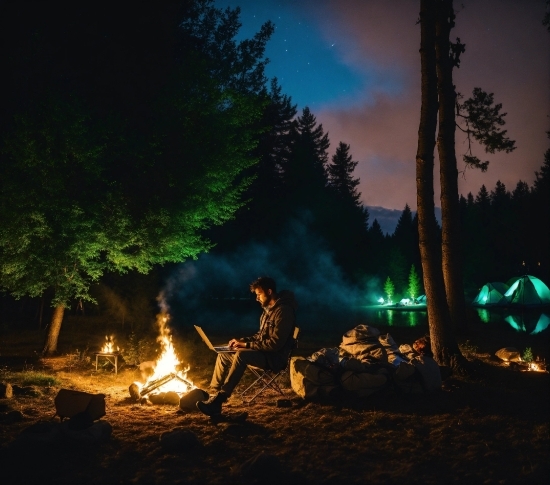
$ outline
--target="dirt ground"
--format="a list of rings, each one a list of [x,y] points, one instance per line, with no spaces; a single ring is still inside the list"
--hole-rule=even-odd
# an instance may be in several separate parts
[[[363,399],[341,393],[313,403],[301,400],[291,391],[288,380],[284,382],[291,407],[278,407],[278,396],[270,392],[248,406],[235,394],[226,406],[224,418],[213,420],[196,412],[183,412],[175,405],[138,404],[129,396],[128,387],[142,376],[134,366],[122,365],[117,376],[107,363],[95,370],[95,360],[71,354],[78,342],[66,328],[66,337],[74,340],[56,357],[41,359],[31,350],[39,347],[40,332],[3,332],[0,342],[0,382],[21,386],[11,399],[0,399],[0,483],[5,484],[213,484],[254,483],[337,484],[341,483],[398,484],[546,484],[550,483],[549,373],[521,372],[505,366],[493,355],[498,348],[515,344],[477,333],[461,343],[461,348],[478,370],[472,378],[447,378],[442,391],[426,394],[400,394],[390,387]],[[113,428],[109,438],[93,442],[71,439],[37,442],[21,441],[19,437],[39,422],[56,423],[54,399],[61,388],[106,394],[107,411],[103,419]],[[215,356],[200,341],[192,340],[181,346],[181,352],[192,365],[188,375],[199,388],[207,389]],[[320,336],[302,341],[298,352],[305,357],[322,347],[334,347],[340,343]],[[534,355],[548,359],[548,337],[518,342],[519,346],[532,345]],[[410,343],[415,331],[394,329],[390,332],[398,343]],[[175,430],[183,430],[185,438],[178,446],[167,446],[166,435]]]

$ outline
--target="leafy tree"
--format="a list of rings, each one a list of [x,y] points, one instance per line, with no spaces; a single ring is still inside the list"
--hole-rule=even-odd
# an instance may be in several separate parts
[[[408,282],[409,282],[408,287],[408,294],[413,302],[419,295],[421,288],[421,284],[420,279],[417,273],[414,265],[412,265],[409,273]]]
[[[395,291],[395,287],[393,282],[392,281],[389,276],[388,276],[385,282],[384,287],[384,292],[386,293],[388,302],[392,304],[392,299]]]
[[[263,101],[263,50],[274,27],[268,22],[253,39],[236,43],[233,39],[239,27],[238,9],[219,11],[208,0],[200,0],[154,6],[144,4],[133,9],[115,8],[106,16],[89,3],[71,5],[61,17],[55,8],[38,6],[29,19],[10,4],[2,21],[4,40],[0,49],[3,62],[13,71],[11,79],[25,81],[27,91],[14,84],[13,89],[4,91],[6,109],[1,116],[2,144],[0,208],[3,223],[0,232],[0,286],[16,296],[41,294],[48,288],[53,288],[55,309],[43,352],[55,352],[64,310],[72,299],[90,299],[89,288],[107,269],[123,272],[132,269],[146,274],[155,264],[183,261],[209,249],[213,245],[203,234],[211,225],[225,223],[243,203],[240,195],[250,182],[239,174],[256,162],[251,155],[257,143]],[[35,70],[45,76],[30,76]]]

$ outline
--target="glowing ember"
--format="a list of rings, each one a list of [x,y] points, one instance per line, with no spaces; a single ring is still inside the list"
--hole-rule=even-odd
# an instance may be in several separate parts
[[[546,372],[546,367],[544,362],[538,360],[536,361],[532,361],[528,363],[528,371],[542,372]]]
[[[161,353],[155,364],[153,373],[144,384],[135,382],[140,391],[152,385],[151,394],[170,392],[175,392],[181,395],[185,394],[196,387],[187,377],[189,366],[183,369],[177,356],[172,341],[170,331],[167,326],[169,316],[162,312],[157,318],[160,334],[157,340],[160,344],[161,348]],[[154,383],[158,382],[167,381],[158,387]]]
[[[112,354],[120,351],[119,347],[117,346],[115,351],[114,338],[114,336],[105,336],[106,341],[105,345],[101,348],[101,353],[106,354]]]

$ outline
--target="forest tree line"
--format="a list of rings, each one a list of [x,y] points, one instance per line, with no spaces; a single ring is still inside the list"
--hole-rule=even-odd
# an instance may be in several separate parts
[[[3,6],[1,56],[8,76],[0,122],[1,141],[0,274],[4,315],[15,315],[13,297],[31,301],[34,309],[52,304],[62,320],[64,308],[93,304],[98,298],[122,309],[124,299],[136,298],[136,283],[153,291],[162,266],[180,263],[209,251],[228,252],[251,240],[260,243],[286,237],[294,220],[322,241],[349,282],[360,286],[373,277],[393,280],[396,294],[405,296],[411,267],[421,274],[416,218],[407,204],[392,235],[384,234],[376,220],[370,221],[368,210],[362,205],[351,147],[340,141],[329,157],[330,138],[309,108],[299,110],[275,79],[266,79],[264,49],[275,27],[268,21],[254,38],[238,42],[239,10],[217,10],[209,0],[196,0],[156,6],[137,5],[132,9],[113,9],[107,17],[90,1],[64,8],[62,14],[49,6],[23,2]],[[473,289],[487,281],[504,280],[525,270],[548,282],[549,150],[532,186],[522,181],[510,192],[500,183],[489,193],[485,187],[475,196],[460,199],[465,288]],[[295,247],[293,271],[300,277],[300,255],[309,248]],[[93,290],[102,282],[103,293]]]

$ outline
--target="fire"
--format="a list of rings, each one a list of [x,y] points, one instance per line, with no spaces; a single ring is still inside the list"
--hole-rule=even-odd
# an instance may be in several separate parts
[[[532,361],[528,363],[528,371],[542,372],[546,372],[546,367],[544,362],[538,360],[536,361]]]
[[[143,395],[155,393],[177,392],[180,396],[197,387],[188,379],[187,374],[190,368],[189,366],[182,368],[179,359],[176,354],[169,328],[166,326],[169,319],[167,314],[163,313],[157,317],[160,334],[157,340],[160,344],[161,348],[161,353],[155,364],[153,373],[144,384],[137,382],[135,383]]]
[[[119,347],[117,346],[115,351],[114,338],[114,336],[105,336],[106,341],[105,345],[101,348],[101,353],[106,354],[112,354],[120,351]]]

